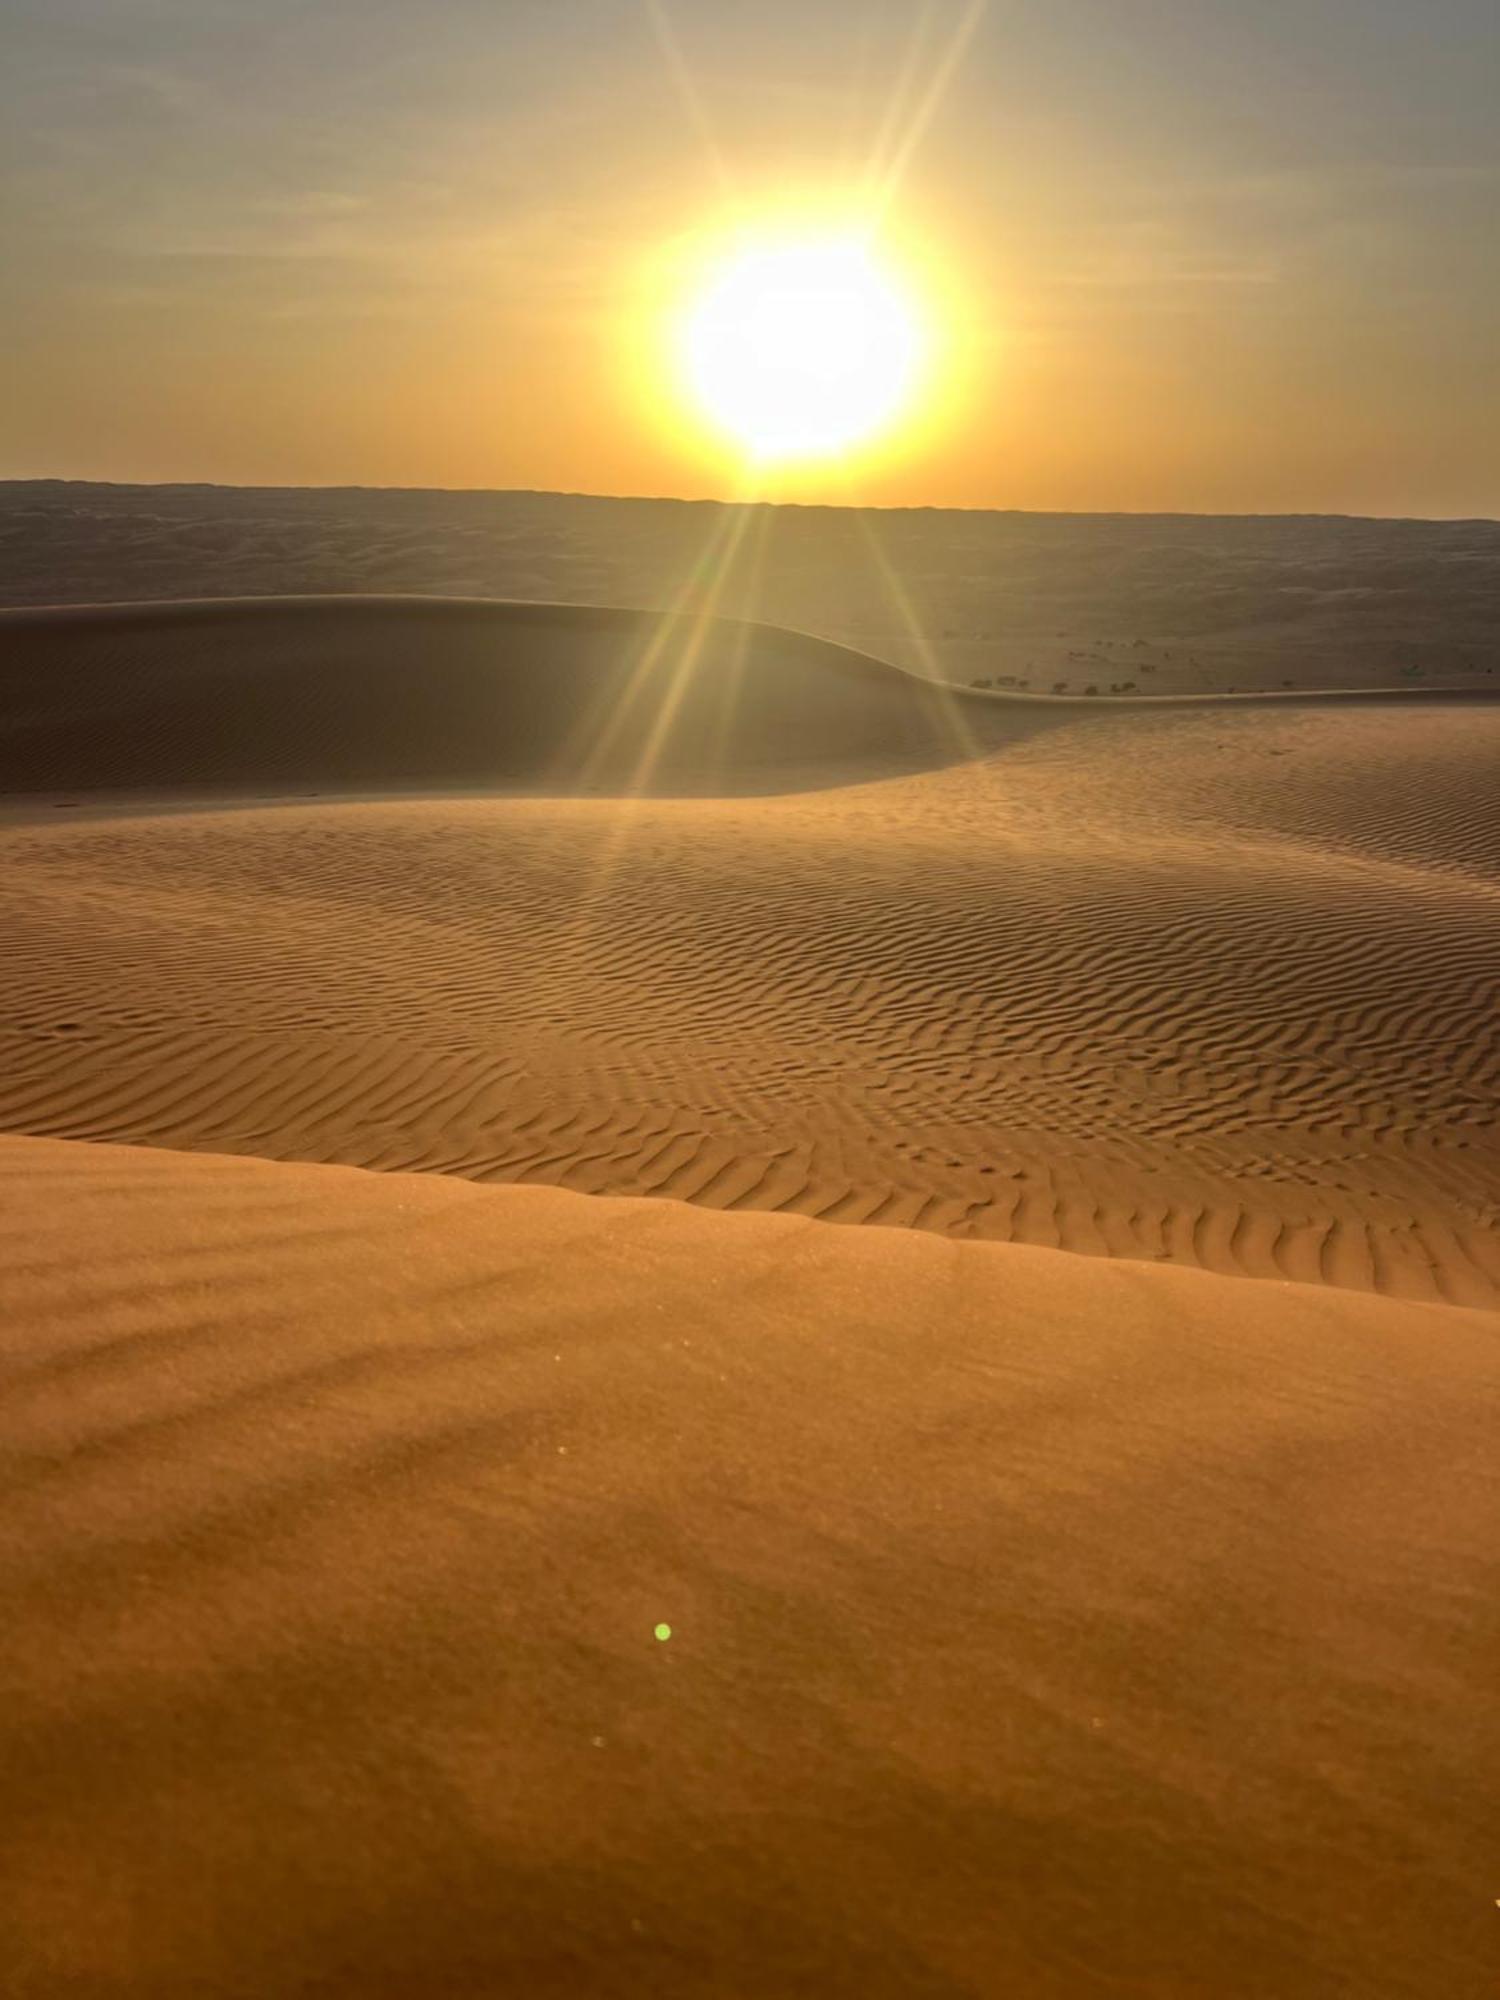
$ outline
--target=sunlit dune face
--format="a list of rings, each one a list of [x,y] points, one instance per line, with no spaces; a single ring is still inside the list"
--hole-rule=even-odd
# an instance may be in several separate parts
[[[822,236],[744,246],[715,266],[687,304],[678,327],[678,364],[684,389],[706,422],[756,462],[832,459],[873,441],[896,427],[912,402],[922,373],[925,343],[915,306],[893,271],[883,265],[872,245],[855,236]]]

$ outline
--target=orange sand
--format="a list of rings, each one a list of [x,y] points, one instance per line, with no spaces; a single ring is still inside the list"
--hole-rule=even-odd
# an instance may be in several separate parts
[[[3,754],[38,778],[184,775],[262,797],[259,809],[172,811],[142,792],[123,817],[79,785],[1,831],[7,981],[0,995],[0,1127],[681,1198],[719,1208],[781,1209],[1473,1304],[1496,1302],[1500,973],[1500,707],[1408,701],[1084,712],[1076,706],[947,699],[881,663],[746,628],[681,629],[535,607],[272,605],[111,614],[14,629],[9,671],[31,696]],[[263,803],[301,761],[343,799]],[[588,781],[606,793],[625,772],[658,789],[644,798],[535,796]],[[443,772],[476,784],[487,767],[512,795],[461,799],[433,791]],[[352,799],[349,790],[402,781],[426,796]],[[402,725],[421,689],[421,731]]]
[[[17,1139],[0,1142],[4,1621],[0,1896],[8,1995],[186,1996],[977,1995],[1480,2000],[1493,1986],[1500,1737],[1494,1696],[1500,1327],[1496,1316],[936,1237],[414,1177]]]
[[[876,660],[766,629],[542,607],[270,603],[0,619],[0,1343],[0,1991],[16,2000],[637,2000],[1000,2000],[1479,2000],[1494,1988],[1500,1246],[1495,1091],[1500,1068],[1500,710],[1417,699],[1120,708],[956,698]]]

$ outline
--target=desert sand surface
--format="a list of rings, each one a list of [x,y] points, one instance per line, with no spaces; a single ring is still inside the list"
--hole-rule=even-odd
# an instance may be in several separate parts
[[[0,1517],[5,1991],[19,2000],[88,1996],[831,1995],[1477,2000],[1493,1991],[1497,1919],[1492,1810],[1500,1775],[1494,1692],[1500,1325],[1494,1315],[999,1245],[459,1181],[10,1137],[0,1141]]]
[[[131,486],[45,480],[0,482],[0,604],[25,605],[278,594],[414,593],[622,605],[655,610],[704,608],[814,633],[949,682],[1008,680],[1037,692],[1185,692],[1374,685],[1484,686],[1500,673],[1500,523],[1303,516],[1081,515],[912,508],[761,506],[521,492]]]
[[[0,998],[0,1126],[21,1132],[678,1198],[720,1210],[777,1210],[1487,1307],[1500,1298],[1496,1092],[1500,1063],[1500,707],[1478,700],[1246,701],[1165,707],[957,698],[878,662],[763,629],[488,606],[332,602],[6,616],[0,768],[16,798],[1,835],[7,976]]]
[[[827,639],[693,613],[335,596],[0,612],[0,1579],[0,1989],[19,2000],[335,1996],[1150,1996],[1150,2000],[1481,2000],[1496,1965],[1495,1549],[1500,1546],[1499,705],[1462,690],[1101,701],[959,692]]]

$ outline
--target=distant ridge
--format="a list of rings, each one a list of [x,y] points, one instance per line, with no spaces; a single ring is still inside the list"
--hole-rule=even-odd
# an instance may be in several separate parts
[[[454,487],[356,482],[289,484],[186,480],[151,482],[45,477],[0,479],[0,496],[34,490],[48,495],[59,491],[93,491],[115,495],[174,493],[261,496],[306,496],[311,499],[345,496],[411,496],[432,498],[594,502],[611,505],[672,506],[736,509],[759,508],[780,512],[948,515],[1063,522],[1364,523],[1417,528],[1492,527],[1500,534],[1500,517],[1478,514],[1442,515],[1369,514],[1327,509],[1226,511],[1182,509],[1055,509],[924,503],[876,503],[855,508],[844,502],[780,500],[739,500],[723,496],[599,492],[581,489],[518,487]]]

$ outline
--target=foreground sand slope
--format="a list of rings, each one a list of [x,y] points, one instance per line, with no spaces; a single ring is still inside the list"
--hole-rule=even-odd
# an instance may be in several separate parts
[[[465,1183],[41,1141],[0,1141],[3,1437],[0,1943],[11,1996],[176,1996],[1011,1995],[1476,2000],[1491,1993],[1497,1945],[1495,1620],[1500,1518],[1500,1322],[1493,1316],[924,1236]]]

